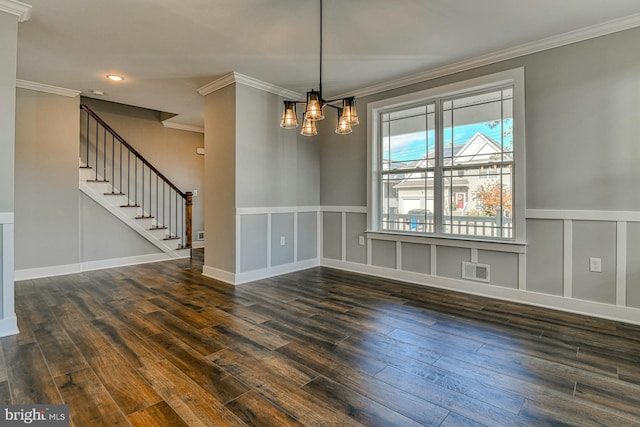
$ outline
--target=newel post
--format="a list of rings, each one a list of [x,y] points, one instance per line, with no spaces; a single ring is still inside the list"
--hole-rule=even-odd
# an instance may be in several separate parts
[[[186,248],[192,248],[192,214],[193,196],[193,192],[186,192],[185,211],[185,219],[186,241]]]

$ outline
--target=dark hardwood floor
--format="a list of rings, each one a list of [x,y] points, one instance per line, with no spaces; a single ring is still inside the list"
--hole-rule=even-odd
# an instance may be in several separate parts
[[[1,403],[68,403],[74,426],[126,425],[141,426],[326,426],[603,425],[607,426],[640,425],[640,327],[396,282],[324,268],[315,269],[234,287],[201,276],[202,251],[194,251],[194,259],[150,264],[16,283],[16,308],[21,334],[1,339],[0,396]]]

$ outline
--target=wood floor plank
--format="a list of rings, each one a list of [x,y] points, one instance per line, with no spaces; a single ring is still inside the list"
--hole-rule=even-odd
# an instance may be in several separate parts
[[[166,331],[172,334],[191,347],[203,355],[207,355],[224,348],[224,345],[189,324],[174,316],[164,311],[158,311],[146,315],[148,319],[152,320]]]
[[[464,426],[469,425],[640,425],[640,326],[632,325],[450,291],[320,267],[235,286],[202,276],[203,250],[193,250],[193,258],[16,282],[16,313],[21,335],[0,339],[0,403],[71,403],[75,416],[70,425],[80,426],[105,424],[218,426],[279,425],[345,426],[376,425]]]
[[[510,366],[523,367],[526,372],[532,375],[536,375],[542,378],[552,376],[559,379],[566,378],[568,381],[575,382],[581,379],[586,382],[589,378],[595,378],[599,381],[613,380],[617,380],[617,371],[604,372],[593,372],[593,366],[586,365],[582,362],[560,358],[556,360],[551,360],[534,357],[521,353],[493,347],[486,345],[477,352],[483,356],[494,359],[498,363],[502,363],[502,366]],[[575,363],[579,367],[574,367]]]
[[[93,349],[85,354],[91,367],[111,396],[125,415],[138,411],[161,401],[161,399],[138,373],[116,349],[110,346],[104,346],[99,348]]]
[[[198,310],[202,310],[202,306],[194,306],[188,307],[166,297],[156,297],[148,300],[159,308],[167,312],[196,329],[202,329],[208,327],[213,326],[217,323],[215,319],[210,318],[210,316],[203,316]]]
[[[34,332],[37,341],[45,357],[52,376],[56,377],[69,372],[82,369],[87,367],[87,363],[82,355],[77,349],[65,331],[55,319],[49,319],[49,322],[38,325],[38,327]]]
[[[324,401],[335,409],[343,413],[348,413],[352,418],[366,426],[370,426],[389,427],[393,426],[404,427],[417,427],[423,425],[392,410],[391,409],[326,378],[321,376],[306,384],[302,389],[309,392],[315,396],[319,396]]]
[[[414,364],[409,363],[394,367],[400,370],[409,373],[426,381],[476,400],[492,405],[510,412],[514,414],[518,414],[524,402],[524,398],[518,394],[500,389],[484,382],[472,379],[463,375],[458,375],[435,366],[424,364]]]
[[[61,404],[62,400],[37,343],[31,343],[20,345],[16,336],[0,338],[7,366],[8,379],[13,403],[28,404]]]
[[[612,412],[600,410],[597,406],[576,400],[558,399],[550,399],[545,397],[537,401],[529,400],[525,401],[520,415],[533,420],[540,424],[544,424],[555,425],[565,424],[568,425],[589,426],[593,425],[606,426],[638,426],[638,418],[630,416],[629,417]]]
[[[278,407],[254,391],[250,391],[224,405],[240,419],[249,426],[258,427],[270,427],[279,426],[286,427],[300,427],[305,425],[296,420],[295,418]]]
[[[166,402],[162,401],[154,405],[129,415],[128,418],[133,427],[188,427],[188,425]]]
[[[7,380],[0,382],[0,404],[4,404],[7,405],[12,403],[11,393],[9,385],[8,380]]]
[[[274,350],[290,342],[278,334],[274,333],[260,325],[255,325],[242,319],[230,319],[210,329],[215,329],[222,335],[227,337],[226,341],[231,342],[240,337],[247,340],[269,349]]]
[[[150,346],[159,352],[192,380],[205,390],[215,399],[222,404],[234,399],[246,392],[248,388],[233,377],[205,358],[199,353],[178,339],[167,333],[163,333],[148,338],[147,340]]]
[[[4,382],[8,380],[7,364],[5,358],[4,353],[1,342],[0,343],[0,382]]]
[[[422,379],[414,375],[404,373],[397,368],[387,367],[377,374],[377,378],[391,385],[426,401],[462,415],[479,423],[492,426],[512,426],[524,423],[523,419],[494,405],[481,402],[464,394],[436,385],[431,385]]]
[[[478,423],[451,411],[439,426],[440,427],[474,427],[479,425]]]
[[[379,380],[365,373],[356,366],[343,363],[344,361],[334,360],[331,353],[320,353],[300,343],[293,342],[277,350],[278,352],[293,360],[311,367],[316,371],[344,386],[413,420],[425,425],[438,425],[445,418],[449,411],[439,406],[423,400],[413,395]]]
[[[306,384],[315,378],[318,374],[312,370],[302,365],[286,360],[280,354],[275,355],[270,352],[262,352],[259,350],[248,352],[243,354],[229,349],[224,349],[210,356],[212,361],[230,373],[236,372],[238,375],[233,374],[238,378],[249,378],[251,383],[260,384],[267,380],[271,380],[281,382],[284,380],[293,387],[298,388]],[[252,376],[250,366],[260,367],[260,370],[256,370]]]
[[[361,426],[361,424],[347,416],[332,409],[317,397],[303,391],[298,386],[293,384],[285,378],[255,363],[255,359],[249,359],[229,350],[222,350],[212,356],[214,362],[246,384],[250,386],[262,396],[282,408],[304,424],[312,425]]]
[[[154,335],[162,332],[163,330],[152,322],[144,318],[143,314],[137,310],[137,301],[133,300],[128,300],[124,301],[113,301],[108,304],[114,317],[127,325],[133,332],[142,337]]]
[[[359,352],[377,360],[383,361],[387,364],[398,365],[402,365],[411,360],[415,360],[423,363],[430,364],[439,359],[443,355],[424,345],[421,341],[409,343],[395,339],[387,335],[372,335],[364,337],[349,337],[338,344],[338,348],[347,346],[359,350]]]
[[[601,404],[604,406],[639,417],[640,417],[640,386],[624,385],[611,382],[599,382],[598,384],[588,385],[578,381],[575,392],[575,396],[588,401]]]
[[[575,382],[567,379],[548,376],[533,375],[525,370],[512,368],[506,364],[502,364],[495,360],[479,355],[473,358],[462,356],[455,357],[449,356],[444,356],[434,363],[435,366],[470,379],[511,392],[530,399],[535,399],[539,396],[550,395],[558,398],[572,396],[575,386]]]
[[[70,416],[76,426],[125,426],[129,425],[127,420],[100,381],[88,367],[81,370],[66,374],[55,378],[56,384],[65,402],[70,408]]]
[[[152,386],[184,421],[190,426],[198,426],[235,427],[246,426],[241,420],[197,384],[185,375],[176,367],[168,361],[162,360],[151,366],[145,366],[139,370]]]
[[[148,364],[154,363],[160,358],[157,354],[149,350],[142,338],[129,329],[127,325],[121,322],[112,316],[108,315],[103,318],[94,320],[91,324],[105,337],[110,344],[114,347],[128,360],[130,364],[136,368]]]
[[[105,310],[94,298],[76,293],[66,293],[65,297],[71,301],[88,320],[92,320],[104,317],[108,314]]]

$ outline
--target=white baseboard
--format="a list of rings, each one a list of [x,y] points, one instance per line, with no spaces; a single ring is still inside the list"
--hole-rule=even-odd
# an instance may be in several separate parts
[[[207,277],[221,281],[232,285],[236,285],[236,274],[223,270],[208,266],[203,265],[203,269],[202,274]]]
[[[493,285],[482,284],[461,280],[404,271],[332,259],[322,258],[320,265],[352,272],[361,273],[384,278],[403,281],[415,284],[455,291],[513,302],[526,304],[578,314],[631,323],[640,325],[640,309],[620,306],[539,293]]]
[[[204,240],[202,241],[192,241],[192,247],[193,249],[204,248],[205,246],[205,242]]]
[[[0,320],[0,337],[6,337],[4,336],[14,335],[19,333],[16,317],[15,314],[10,317]]]
[[[89,271],[134,265],[178,259],[163,253],[145,255],[93,261],[75,264],[16,270],[15,273],[15,281],[29,280],[34,279],[79,273]],[[190,255],[187,253],[180,258],[186,258]]]
[[[320,266],[319,258],[314,258],[307,260],[277,266],[239,273],[233,273],[207,266],[203,266],[203,275],[233,285],[237,285],[289,273]]]
[[[77,264],[73,264],[53,266],[16,270],[15,271],[15,281],[29,280],[34,279],[79,273],[83,271],[80,263]]]
[[[297,262],[280,265],[262,269],[239,273],[235,275],[236,284],[240,284],[254,281],[267,278],[298,271],[319,266],[321,261],[317,258]]]
[[[176,259],[164,253],[159,253],[155,254],[152,254],[137,256],[95,261],[85,262],[81,264],[82,271],[89,271],[126,266],[165,261],[174,259]]]

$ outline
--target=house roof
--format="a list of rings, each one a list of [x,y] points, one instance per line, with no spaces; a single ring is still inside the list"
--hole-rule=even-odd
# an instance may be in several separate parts
[[[444,157],[452,157],[450,152],[453,152],[454,163],[461,166],[466,165],[471,165],[486,162],[491,160],[491,156],[501,153],[501,147],[497,142],[480,132],[477,132],[463,144],[445,147],[444,152]],[[419,173],[411,173],[403,180],[394,186],[396,188],[417,188],[424,187],[424,185],[416,184],[415,180],[419,179]],[[453,177],[453,185],[462,185],[469,182],[467,179],[459,177]],[[425,167],[427,160],[420,160],[413,163],[410,167]],[[433,158],[435,154],[431,151],[429,158]]]

